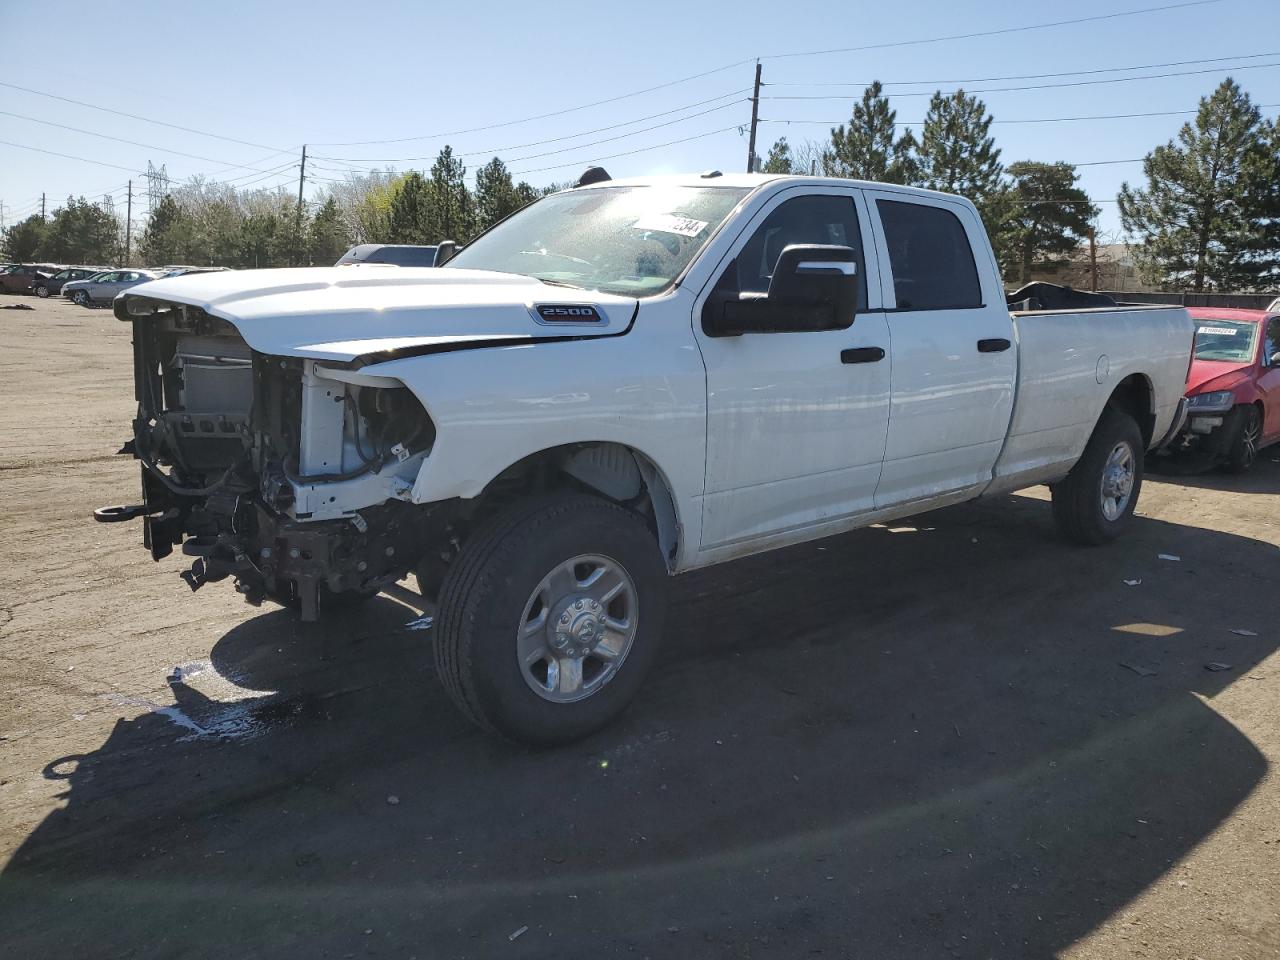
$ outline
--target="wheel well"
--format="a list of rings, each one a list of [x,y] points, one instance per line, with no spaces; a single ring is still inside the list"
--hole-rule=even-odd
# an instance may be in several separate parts
[[[536,492],[561,488],[582,489],[604,497],[632,510],[648,521],[669,571],[674,570],[680,536],[680,528],[670,485],[652,460],[633,448],[614,442],[582,442],[546,449],[528,456],[507,468],[491,481],[477,499],[481,501],[507,501]]]
[[[1132,374],[1118,384],[1108,400],[1107,406],[1130,414],[1136,420],[1142,435],[1145,448],[1149,448],[1153,440],[1154,424],[1154,410],[1152,384],[1144,374]]]

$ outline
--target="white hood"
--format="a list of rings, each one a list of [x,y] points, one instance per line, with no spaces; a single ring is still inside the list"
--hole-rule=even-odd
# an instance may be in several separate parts
[[[418,349],[455,349],[461,344],[612,335],[624,332],[636,312],[637,299],[551,285],[521,275],[446,268],[401,268],[378,270],[343,267],[251,270],[197,274],[158,280],[134,286],[121,295],[188,304],[233,324],[252,349],[268,354],[347,362],[366,355]],[[534,318],[533,305],[594,306],[604,322],[544,323]]]

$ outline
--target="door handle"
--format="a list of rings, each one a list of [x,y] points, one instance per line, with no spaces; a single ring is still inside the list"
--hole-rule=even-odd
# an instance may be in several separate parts
[[[884,358],[886,354],[884,349],[879,347],[861,347],[842,350],[840,354],[841,362],[845,364],[850,364],[876,362]]]
[[[987,353],[1002,352],[1011,348],[1011,341],[1004,338],[991,338],[989,339],[982,339],[977,342],[977,348],[980,353]]]

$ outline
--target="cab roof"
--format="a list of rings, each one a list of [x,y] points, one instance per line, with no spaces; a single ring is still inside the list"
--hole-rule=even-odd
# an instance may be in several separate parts
[[[623,178],[600,181],[579,187],[566,188],[572,190],[588,190],[612,187],[654,186],[725,187],[756,189],[767,185],[784,183],[794,185],[819,187],[836,185],[885,190],[931,197],[945,197],[951,199],[965,199],[958,195],[918,187],[843,178],[761,173],[720,173],[712,176],[704,172]]]

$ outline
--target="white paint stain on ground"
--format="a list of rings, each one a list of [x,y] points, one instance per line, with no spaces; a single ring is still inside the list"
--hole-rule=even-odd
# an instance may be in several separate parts
[[[431,628],[433,624],[433,616],[429,615],[425,615],[417,619],[410,621],[404,625],[406,629],[415,631],[424,630]]]

